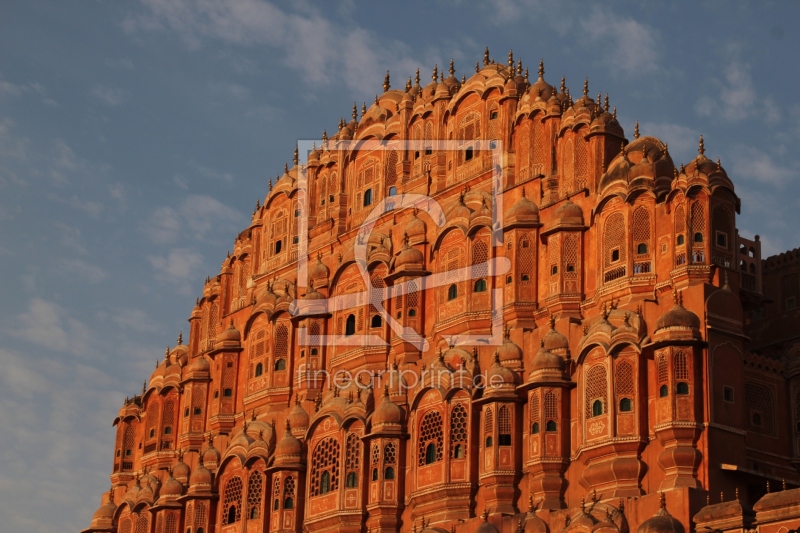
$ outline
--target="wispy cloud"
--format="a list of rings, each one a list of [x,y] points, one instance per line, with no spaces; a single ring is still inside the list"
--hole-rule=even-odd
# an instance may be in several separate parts
[[[7,331],[11,336],[19,338],[54,351],[64,351],[77,355],[83,356],[87,355],[90,335],[89,330],[83,323],[72,317],[60,306],[53,302],[39,298],[35,298],[29,301],[27,310],[19,315],[16,320],[17,326]]]
[[[736,176],[743,180],[754,181],[779,187],[783,187],[791,180],[800,178],[800,171],[796,168],[787,167],[780,163],[777,157],[757,148],[748,146],[740,146],[733,152],[733,168]]]
[[[102,104],[111,107],[118,106],[126,102],[129,98],[131,94],[127,90],[115,87],[110,87],[99,85],[95,85],[92,90],[92,93],[97,100]]]
[[[148,260],[154,270],[156,278],[164,282],[174,285],[178,292],[185,294],[191,294],[191,283],[196,283],[200,278],[204,266],[202,255],[194,249],[186,248],[178,248],[170,251],[166,256],[148,256]]]
[[[143,230],[155,244],[171,244],[177,242],[181,236],[197,239],[202,239],[212,232],[226,233],[236,228],[236,223],[242,223],[246,220],[241,213],[210,196],[204,195],[190,195],[181,202],[178,207],[164,206],[158,207],[153,214],[143,225]]]
[[[640,125],[640,130],[643,135],[648,135],[656,137],[669,144],[669,151],[672,158],[677,166],[682,162],[687,162],[696,157],[700,132],[692,128],[678,124],[662,122],[642,122]]]

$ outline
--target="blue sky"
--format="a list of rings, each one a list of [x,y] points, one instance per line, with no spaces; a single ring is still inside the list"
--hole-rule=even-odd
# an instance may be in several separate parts
[[[206,275],[215,275],[237,232],[245,227],[257,199],[265,198],[268,183],[290,159],[297,138],[319,138],[324,127],[332,134],[340,117],[349,117],[353,101],[371,102],[389,68],[396,88],[420,66],[423,81],[454,57],[458,77],[470,74],[488,44],[494,58],[504,63],[510,47],[534,75],[539,58],[545,59],[546,80],[555,85],[563,74],[575,95],[588,75],[590,95],[607,92],[630,139],[637,119],[642,133],[663,138],[677,163],[693,159],[701,132],[709,158],[720,157],[743,201],[737,224],[744,236],[760,234],[767,255],[798,246],[800,163],[796,147],[800,141],[800,4],[787,2],[619,2],[598,4],[525,0],[498,0],[480,5],[452,0],[403,3],[267,3],[254,0],[16,1],[0,5],[0,511],[4,530],[40,532],[86,528],[109,481],[114,433],[110,423],[126,395],[134,395],[186,322]]]

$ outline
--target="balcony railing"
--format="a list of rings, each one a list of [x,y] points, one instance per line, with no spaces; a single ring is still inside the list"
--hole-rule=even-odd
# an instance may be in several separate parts
[[[651,262],[649,261],[634,262],[633,269],[634,275],[650,273],[652,271]]]
[[[626,275],[626,267],[627,266],[623,265],[607,271],[606,271],[604,275],[604,282],[607,283],[623,277]]]

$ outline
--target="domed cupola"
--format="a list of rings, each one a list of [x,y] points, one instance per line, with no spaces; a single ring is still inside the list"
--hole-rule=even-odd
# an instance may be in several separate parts
[[[485,388],[485,397],[505,396],[506,395],[515,394],[515,388],[519,381],[517,373],[506,367],[502,364],[499,358],[499,353],[495,351],[493,363],[487,372]]]
[[[208,445],[202,455],[202,462],[209,468],[216,469],[219,464],[221,458],[220,453],[213,445],[213,437],[209,432],[208,441]]]
[[[708,158],[705,154],[704,138],[700,136],[698,148],[698,156],[684,167],[683,172],[685,175],[685,187],[690,187],[696,184],[701,185],[705,185],[713,191],[718,187],[722,187],[727,189],[735,195],[734,185],[727,175],[719,159],[715,162]]]
[[[310,420],[307,412],[301,405],[299,400],[295,396],[295,403],[287,418],[291,427],[295,430],[303,429],[304,430],[308,428]]]
[[[302,447],[302,443],[292,434],[291,427],[287,418],[284,436],[278,442],[275,448],[275,457],[274,464],[278,466],[293,465],[302,462],[303,452]]]
[[[309,267],[309,279],[315,282],[317,287],[326,287],[329,275],[329,268],[322,262],[321,253],[318,253],[315,262]]]
[[[183,491],[183,484],[175,478],[171,471],[160,490],[159,504],[174,501],[182,495]]]
[[[189,481],[189,494],[204,493],[210,492],[212,488],[212,482],[213,476],[210,470],[205,467],[202,456],[201,456],[197,467],[193,469]]]
[[[400,251],[395,258],[394,265],[395,271],[402,270],[411,270],[425,267],[424,266],[424,256],[422,252],[409,245],[409,239],[408,235],[404,233],[403,240],[403,245]]]
[[[188,368],[188,373],[205,372],[209,372],[210,368],[210,365],[207,359],[202,355],[200,355],[194,359]]]
[[[426,225],[424,221],[417,217],[418,211],[416,207],[413,208],[412,214],[407,223],[404,230],[409,239],[410,244],[416,244],[425,242],[426,238]]]
[[[670,515],[666,508],[664,492],[660,493],[660,508],[655,515],[642,523],[637,529],[637,533],[685,533],[685,528],[680,521]]]
[[[531,226],[538,225],[539,221],[539,208],[535,203],[526,197],[525,187],[521,191],[521,196],[508,212],[504,219],[504,223],[507,228],[518,226]]]
[[[454,62],[451,58],[449,68],[449,75],[443,82],[448,89],[451,95],[457,93],[461,85],[455,74]]]
[[[173,468],[172,475],[181,483],[185,485],[188,483],[190,474],[190,469],[188,465],[183,461],[183,451],[179,451],[178,457],[178,461]]]
[[[216,347],[237,346],[241,343],[241,334],[235,327],[231,318],[228,328],[216,337]]]
[[[481,200],[481,205],[469,216],[470,227],[481,225],[491,227],[493,222],[492,217],[492,211],[487,205],[485,196]]]
[[[695,340],[701,338],[700,327],[700,320],[696,314],[684,308],[682,304],[682,297],[676,289],[673,292],[674,306],[657,320],[654,335],[654,341],[667,340]]]
[[[531,495],[529,495],[528,504],[529,502],[529,509],[522,525],[522,533],[548,533],[549,529],[547,523],[537,516],[535,506]]]
[[[563,356],[569,355],[569,343],[567,337],[560,333],[555,328],[556,318],[552,314],[549,321],[550,329],[545,335],[543,339],[543,346],[545,350]]]
[[[108,495],[108,501],[97,509],[93,515],[90,526],[90,530],[106,530],[111,531],[113,526],[113,519],[117,506],[113,500],[113,486]]]
[[[581,207],[567,199],[565,203],[558,207],[555,212],[552,219],[546,226],[542,234],[545,235],[561,230],[581,230],[585,228],[583,221],[583,211]]]
[[[498,349],[499,360],[504,363],[512,361],[522,361],[522,349],[510,339],[510,329],[506,326],[504,333],[504,337],[502,343]]]
[[[542,339],[540,347],[533,359],[531,369],[531,379],[535,373],[544,370],[556,370],[560,372],[564,370],[565,362],[563,358],[549,351],[545,347],[545,341]]]
[[[402,411],[398,405],[391,401],[387,384],[384,388],[381,401],[372,416],[372,424],[373,432],[379,432],[389,430],[400,430],[403,417]]]
[[[543,60],[540,60],[538,71],[538,79],[530,87],[527,92],[530,96],[531,100],[535,100],[538,98],[546,102],[554,95],[556,91],[554,87],[550,86],[544,79],[544,69]]]
[[[483,522],[479,525],[477,529],[475,529],[475,533],[499,533],[497,528],[492,524],[488,520],[488,511],[485,509],[482,515]]]
[[[596,112],[596,116],[590,126],[590,133],[606,133],[618,138],[621,142],[624,138],[624,132],[616,117],[616,107],[613,113],[609,112],[609,105],[608,96],[606,93],[603,110]]]
[[[468,227],[470,218],[472,214],[472,210],[464,203],[464,194],[462,190],[456,202],[447,214],[447,221],[453,223],[461,223],[465,228]]]

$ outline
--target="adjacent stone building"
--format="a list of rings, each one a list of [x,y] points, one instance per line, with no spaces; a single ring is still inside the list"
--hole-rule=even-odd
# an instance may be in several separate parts
[[[435,70],[427,86],[410,80],[402,90],[391,89],[387,72],[383,93],[315,145],[272,185],[216,274],[207,279],[189,319],[188,341],[168,349],[140,394],[127,398],[117,416],[110,489],[86,532],[149,533],[361,532],[668,531],[787,531],[800,523],[800,387],[799,251],[761,260],[760,242],[739,236],[736,223],[741,201],[721,162],[707,157],[701,137],[696,159],[676,165],[664,141],[635,132],[627,140],[607,97],[590,98],[587,79],[579,96],[546,81],[541,63],[535,81],[510,54],[506,65],[492,61],[488,52],[468,77]],[[374,207],[397,201],[395,207],[376,214]]]

